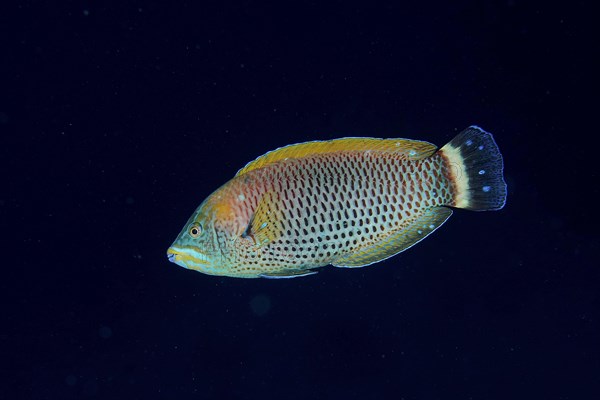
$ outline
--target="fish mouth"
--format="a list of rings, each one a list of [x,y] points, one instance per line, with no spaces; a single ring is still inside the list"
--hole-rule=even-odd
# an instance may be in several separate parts
[[[169,252],[168,250],[167,254],[168,260],[171,262],[175,263],[176,261],[176,254],[172,252]]]
[[[185,268],[192,269],[201,265],[206,265],[211,264],[207,256],[191,248],[181,248],[171,246],[167,251],[167,257],[169,261],[174,263]]]

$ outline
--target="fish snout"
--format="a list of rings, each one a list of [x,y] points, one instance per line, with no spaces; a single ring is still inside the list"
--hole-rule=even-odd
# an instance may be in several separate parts
[[[176,259],[175,261],[176,254],[175,253],[167,252],[167,257],[169,261],[175,263]]]
[[[183,248],[171,246],[167,251],[167,257],[169,261],[174,263],[182,267],[189,269],[200,269],[210,264],[208,256],[192,248]]]
[[[173,247],[170,247],[167,251],[167,257],[170,262],[174,263],[179,265],[181,263],[177,262],[180,261],[180,253],[176,251]]]

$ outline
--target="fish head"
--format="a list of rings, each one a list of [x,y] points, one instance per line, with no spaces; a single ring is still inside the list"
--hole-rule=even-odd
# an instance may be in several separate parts
[[[167,256],[170,261],[185,268],[211,275],[231,276],[229,265],[232,263],[232,258],[235,254],[234,243],[236,236],[236,232],[241,229],[237,226],[235,214],[228,201],[228,197],[223,190],[219,190],[206,199],[191,216],[167,252]]]

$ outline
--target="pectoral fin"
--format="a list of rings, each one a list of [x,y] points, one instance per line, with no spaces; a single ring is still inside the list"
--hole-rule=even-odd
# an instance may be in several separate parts
[[[248,226],[242,235],[242,237],[251,237],[254,241],[255,245],[259,247],[263,246],[276,240],[283,234],[279,228],[279,222],[282,214],[273,206],[277,195],[274,191],[267,191],[260,200],[254,213],[251,218]]]

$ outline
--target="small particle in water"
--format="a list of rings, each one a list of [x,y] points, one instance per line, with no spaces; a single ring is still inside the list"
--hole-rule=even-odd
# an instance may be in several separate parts
[[[133,197],[129,196],[128,195],[125,199],[125,203],[128,205],[130,205],[134,204],[134,201]]]
[[[490,186],[483,186],[482,190],[485,192],[489,192],[491,188]]]
[[[250,306],[252,310],[255,314],[259,316],[263,316],[268,313],[271,307],[271,302],[269,298],[265,295],[257,295],[252,298],[250,302]]]
[[[478,145],[478,150],[482,150],[485,148],[483,147],[485,146],[481,145],[479,147]]]
[[[477,173],[479,173],[479,175],[481,175],[485,174],[485,170],[481,170]]]
[[[107,339],[111,337],[112,335],[112,329],[107,326],[101,326],[98,332],[99,336],[104,339]]]
[[[74,386],[77,382],[77,377],[71,374],[65,378],[65,383],[70,386]]]
[[[89,16],[90,13],[89,10],[85,9],[84,11],[83,9],[83,15],[85,16]]]
[[[467,146],[473,145],[471,144],[473,143],[472,140],[468,140],[465,142]]]

